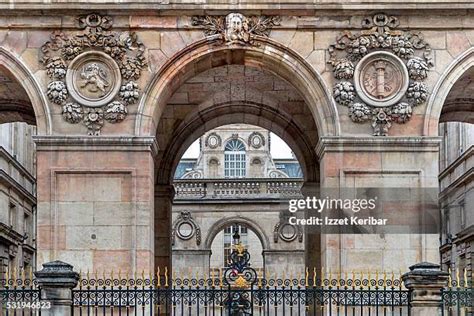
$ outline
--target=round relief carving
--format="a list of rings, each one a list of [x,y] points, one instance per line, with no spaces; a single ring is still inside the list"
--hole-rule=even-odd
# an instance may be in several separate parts
[[[184,240],[187,240],[193,237],[194,233],[194,229],[193,225],[189,222],[184,222],[180,223],[177,229],[177,233],[180,238]]]
[[[293,241],[297,236],[297,230],[295,226],[288,223],[284,223],[280,228],[280,231],[279,231],[281,239],[288,242]]]
[[[205,144],[210,148],[214,149],[220,146],[221,144],[221,140],[220,136],[215,133],[210,133],[206,139]]]
[[[249,137],[249,145],[257,149],[263,146],[264,146],[265,142],[264,138],[262,134],[257,132],[253,132]]]
[[[71,96],[78,102],[89,107],[100,107],[112,101],[120,89],[121,79],[121,75],[120,70],[116,62],[108,55],[102,52],[94,51],[90,51],[79,55],[72,61],[67,70],[66,79],[67,86]]]
[[[371,53],[364,57],[357,65],[355,71],[355,87],[358,94],[361,99],[368,104],[378,107],[384,107],[393,105],[401,99],[407,90],[409,82],[408,72],[403,61],[393,54],[379,51]]]

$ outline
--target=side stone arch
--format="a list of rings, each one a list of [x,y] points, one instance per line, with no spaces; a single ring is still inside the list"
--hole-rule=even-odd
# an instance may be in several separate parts
[[[34,76],[24,63],[3,47],[0,47],[0,66],[3,67],[11,73],[26,92],[28,96],[36,118],[37,133],[40,135],[49,135],[52,133],[51,116],[46,98]]]
[[[300,91],[309,107],[317,127],[320,136],[338,136],[340,132],[340,126],[337,109],[329,88],[325,84],[319,73],[301,56],[287,47],[268,38],[256,37],[253,45],[244,46],[237,44],[219,45],[220,36],[212,36],[196,42],[179,52],[164,65],[149,84],[145,90],[139,106],[135,124],[135,136],[154,136],[162,112],[173,92],[188,79],[208,69],[229,64],[242,64],[264,69],[286,80]]]
[[[450,64],[440,77],[435,86],[429,100],[424,123],[423,136],[438,136],[438,127],[443,107],[450,91],[455,84],[470,68],[474,66],[474,47],[471,47]]]
[[[203,245],[203,249],[211,249],[212,244],[215,238],[219,232],[223,230],[226,226],[234,224],[242,224],[253,230],[258,237],[262,244],[263,250],[270,250],[270,241],[267,235],[263,229],[256,223],[252,220],[248,218],[240,216],[233,216],[231,217],[226,217],[222,218],[213,224],[209,229]]]

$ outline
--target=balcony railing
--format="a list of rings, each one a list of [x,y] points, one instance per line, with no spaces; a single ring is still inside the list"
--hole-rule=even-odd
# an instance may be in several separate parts
[[[301,188],[303,184],[303,179],[295,178],[280,178],[276,179],[262,178],[255,178],[253,179],[179,179],[174,181],[175,195],[175,199],[235,199],[244,197],[254,199],[286,199],[301,196]]]

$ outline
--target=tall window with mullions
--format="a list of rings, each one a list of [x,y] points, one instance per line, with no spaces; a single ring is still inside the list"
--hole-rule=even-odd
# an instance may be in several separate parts
[[[246,176],[246,155],[245,146],[240,140],[236,139],[232,139],[226,144],[224,154],[224,173],[226,178],[242,178]]]

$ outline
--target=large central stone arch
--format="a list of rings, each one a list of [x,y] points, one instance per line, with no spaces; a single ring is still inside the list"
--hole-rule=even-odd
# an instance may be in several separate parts
[[[176,89],[190,78],[208,69],[229,64],[242,64],[264,69],[284,79],[297,88],[310,108],[320,136],[337,136],[341,133],[336,105],[329,90],[320,76],[305,59],[289,48],[271,39],[262,37],[256,37],[253,45],[229,44],[223,45],[219,36],[212,36],[196,42],[177,53],[164,65],[147,87],[140,102],[135,123],[135,136],[155,136],[155,131],[164,108],[168,100]]]

